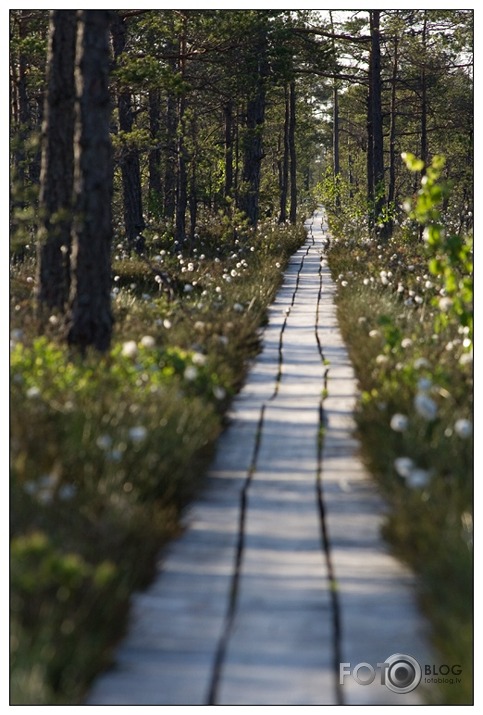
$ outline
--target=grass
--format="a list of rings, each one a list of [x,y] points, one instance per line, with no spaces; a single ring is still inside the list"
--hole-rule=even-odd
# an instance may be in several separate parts
[[[428,257],[424,246],[416,240],[398,236],[387,242],[337,238],[332,241],[328,257],[330,268],[338,286],[337,301],[339,322],[358,378],[361,394],[356,415],[364,459],[371,473],[376,477],[390,507],[383,532],[396,554],[410,565],[418,575],[420,602],[432,625],[433,641],[441,663],[461,666],[461,684],[442,686],[436,701],[446,704],[469,704],[473,697],[472,635],[473,555],[472,540],[473,468],[472,414],[473,368],[469,330],[448,316],[443,321],[437,306],[442,284],[428,272]]]
[[[184,507],[203,485],[203,479],[232,397],[240,389],[247,366],[259,347],[260,330],[289,256],[306,239],[303,229],[264,222],[256,233],[240,227],[237,237],[212,216],[201,221],[196,245],[190,255],[175,251],[170,236],[154,226],[146,233],[150,266],[142,259],[126,255],[120,243],[113,256],[113,308],[116,322],[111,351],[103,356],[92,352],[83,360],[67,350],[62,338],[62,316],[52,314],[44,325],[39,325],[33,298],[35,258],[27,249],[22,260],[11,265],[11,383],[10,406],[11,442],[11,704],[79,704],[92,678],[109,663],[113,646],[124,630],[131,592],[149,584],[160,547],[179,532]],[[153,266],[173,276],[174,298],[170,300],[159,288]]]

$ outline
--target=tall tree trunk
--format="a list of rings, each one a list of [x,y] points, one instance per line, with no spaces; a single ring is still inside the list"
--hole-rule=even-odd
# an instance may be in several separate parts
[[[10,62],[10,114],[12,179],[9,183],[9,201],[10,215],[13,221],[12,227],[17,224],[16,209],[23,209],[28,205],[35,214],[30,228],[35,234],[38,229],[38,187],[40,183],[41,161],[40,140],[43,118],[43,103],[45,99],[42,87],[43,83],[38,81],[37,75],[38,69],[36,57],[38,41],[48,40],[48,16],[45,11],[27,10],[10,10],[11,43]],[[16,258],[21,259],[24,255],[25,248],[18,244],[14,251]]]
[[[373,116],[372,107],[373,101],[372,97],[373,89],[370,79],[372,75],[372,53],[370,53],[369,62],[369,80],[367,100],[367,120],[366,124],[367,130],[367,151],[366,156],[367,178],[367,190],[368,218],[369,228],[372,232],[374,225],[374,199],[375,195],[374,190],[374,146],[373,123]]]
[[[225,105],[224,110],[225,132],[225,161],[224,184],[224,198],[231,197],[233,192],[233,101],[230,99]]]
[[[339,101],[337,84],[335,79],[333,89],[333,163],[334,181],[337,188],[336,195],[336,206],[340,206],[340,198],[338,182],[340,174],[340,162],[339,139],[340,130],[339,123]]]
[[[28,71],[26,54],[21,48],[19,58],[19,82],[18,86],[19,104],[19,114],[21,133],[23,140],[22,144],[28,135],[30,128],[30,117],[29,102],[27,90],[27,71]],[[20,17],[19,37],[21,41],[25,41],[28,36],[27,20],[25,16],[28,12],[22,9]],[[25,165],[23,169],[25,173]]]
[[[166,104],[166,154],[165,177],[164,184],[165,188],[164,197],[164,213],[166,218],[170,220],[174,218],[176,202],[176,189],[177,155],[176,141],[177,123],[176,98],[172,93],[168,93]]]
[[[149,154],[149,188],[150,208],[158,216],[161,203],[162,186],[161,177],[161,161],[160,138],[160,93],[159,89],[154,89],[149,92],[149,113],[150,135],[152,145]]]
[[[354,183],[353,168],[353,161],[350,146],[350,142],[348,137],[347,147],[348,157],[348,170],[349,192],[349,198],[352,199],[354,194],[353,187]]]
[[[290,222],[295,225],[297,214],[297,163],[295,139],[296,117],[296,98],[295,81],[291,80],[289,88],[289,106],[290,110],[289,115],[289,134],[288,138],[289,142],[290,168]]]
[[[39,143],[31,156],[29,166],[29,179],[33,184],[40,185],[41,163],[41,156],[40,143]],[[44,112],[44,107],[45,97],[43,91],[40,91],[35,98],[36,110],[33,115],[32,128],[34,132],[40,130],[43,124]]]
[[[75,91],[74,74],[77,18],[75,10],[52,10],[50,14],[49,40],[47,74],[47,88],[42,137],[42,157],[39,204],[40,225],[38,232],[38,255],[37,298],[40,305],[64,310],[68,302],[70,282],[69,261],[70,255],[72,212],[73,170],[74,153],[73,149],[75,114]]]
[[[177,100],[173,90],[168,88],[165,109],[165,126],[166,138],[165,143],[166,149],[166,153],[164,173],[164,212],[165,218],[171,221],[174,220],[176,204],[177,148]],[[166,51],[168,55],[174,56],[176,52],[176,46],[174,42],[169,41],[166,47]],[[173,75],[177,73],[177,64],[176,57],[168,61]]]
[[[426,166],[428,159],[427,117],[428,110],[427,95],[426,63],[427,59],[427,11],[423,9],[422,47],[422,62],[420,79],[421,83],[421,127],[420,150],[420,157],[424,163],[421,173],[419,177],[419,181],[423,178],[426,173]],[[421,225],[419,228],[419,237],[422,242],[423,239],[424,227]]]
[[[23,42],[28,36],[27,16],[29,11],[21,9],[16,17],[18,24],[18,36],[21,43],[17,59],[18,64],[13,62],[14,71],[13,75],[16,81],[15,93],[16,95],[17,139],[14,160],[16,171],[16,178],[23,189],[26,185],[28,174],[27,157],[25,149],[26,142],[31,128],[28,92],[27,91],[27,77],[28,69],[27,58],[23,46]]]
[[[17,63],[13,53],[11,51],[10,56],[10,124],[17,129],[19,124],[19,110],[18,87],[18,78]]]
[[[239,185],[240,163],[240,117],[239,106],[237,108],[234,125],[234,188],[233,192],[235,203],[235,205],[239,206]]]
[[[283,156],[281,164],[280,179],[280,206],[279,223],[285,223],[287,219],[287,205],[288,195],[289,173],[290,148],[289,141],[290,109],[289,89],[287,85],[285,87],[285,108],[284,121],[283,144]]]
[[[186,238],[186,212],[188,204],[188,173],[187,169],[188,159],[185,140],[186,130],[185,114],[187,105],[186,95],[183,90],[178,102],[178,119],[177,166],[176,204],[175,225],[175,242],[181,247],[185,244]],[[187,18],[184,14],[182,34],[180,38],[178,68],[182,80],[185,76],[186,54],[186,34]]]
[[[10,56],[10,126],[14,129],[15,133],[18,133],[19,120],[18,99],[18,80],[16,59],[11,51]],[[18,178],[19,172],[19,147],[12,142],[11,146],[12,152],[12,177]],[[9,181],[9,216],[13,216],[15,204],[13,186],[13,182]]]
[[[195,239],[197,219],[198,207],[197,187],[196,166],[196,162],[192,160],[191,169],[189,195],[190,226],[190,252],[194,246],[196,239]]]
[[[126,89],[121,89],[118,94],[119,129],[127,138],[127,144],[122,148],[120,162],[123,192],[124,219],[126,235],[129,248],[135,248],[138,252],[142,250],[143,242],[140,236],[145,227],[143,212],[139,154],[138,149],[130,145],[129,135],[133,129],[134,121],[131,92]],[[127,31],[125,20],[116,12],[111,28],[113,41],[114,56],[117,62],[125,49],[127,38]]]
[[[190,253],[194,246],[196,229],[198,206],[197,177],[197,152],[196,147],[198,146],[197,125],[197,120],[196,115],[193,115],[191,122],[191,141],[193,148],[190,165],[189,190],[189,197],[188,201],[189,205],[190,221],[190,237],[189,235]]]
[[[261,173],[261,162],[263,157],[262,140],[262,129],[264,117],[265,105],[264,91],[260,90],[255,99],[249,101],[247,105],[246,120],[246,127],[243,138],[243,161],[242,180],[244,184],[243,191],[240,196],[240,207],[252,225],[256,225],[259,217],[259,193]]]
[[[426,72],[427,50],[427,10],[423,11],[424,16],[422,34],[423,55],[422,59],[421,78],[421,133],[420,156],[425,165],[422,170],[421,177],[425,175],[428,158],[427,118],[428,109],[427,102],[427,83]]]
[[[185,123],[184,118],[186,106],[186,100],[184,96],[179,101],[178,125],[180,130],[179,132],[177,150],[177,170],[176,201],[175,226],[175,240],[181,247],[185,243],[186,235],[186,213],[188,202],[188,185],[187,156],[184,133],[185,131]]]
[[[391,80],[390,126],[389,143],[389,175],[388,198],[388,204],[392,205],[395,198],[396,164],[396,113],[397,115],[396,101],[397,97],[396,88],[398,70],[399,38],[396,31],[394,39],[394,53]]]
[[[245,214],[250,224],[256,226],[259,216],[259,193],[261,173],[261,164],[263,156],[263,129],[265,114],[265,82],[268,71],[267,55],[267,31],[264,24],[260,29],[254,51],[254,57],[256,64],[255,86],[252,95],[247,101],[246,114],[246,125],[243,138],[243,166],[242,179],[244,186],[239,198],[239,207]]]
[[[334,182],[337,188],[335,199],[335,204],[338,208],[340,205],[340,197],[338,183],[338,178],[340,174],[340,162],[339,139],[340,132],[339,111],[339,100],[337,79],[333,79],[333,132],[332,136],[333,158],[333,172]],[[331,31],[334,35],[334,27],[332,11],[329,11]],[[336,57],[335,38],[332,38],[332,50],[334,58]]]
[[[382,104],[381,96],[382,92],[381,73],[380,26],[379,28],[380,14],[380,10],[375,10],[370,12],[372,17],[371,28],[372,68],[372,75],[371,79],[372,87],[373,140],[374,164],[374,186],[377,193],[376,198],[376,216],[378,216],[384,203],[384,164],[383,141]]]
[[[376,221],[381,215],[385,202],[384,171],[383,132],[381,93],[381,61],[380,38],[380,10],[371,10],[370,14],[371,40],[370,84],[371,88],[372,120],[373,154],[374,212]]]
[[[89,345],[103,352],[109,348],[113,321],[110,299],[111,288],[112,194],[112,171],[111,146],[109,130],[111,113],[109,90],[109,24],[112,13],[106,10],[80,10],[78,14],[78,26],[76,56],[76,80],[77,104],[74,152],[75,160],[74,183],[76,210],[73,232],[72,261],[71,311],[68,335],[68,342],[84,351]]]

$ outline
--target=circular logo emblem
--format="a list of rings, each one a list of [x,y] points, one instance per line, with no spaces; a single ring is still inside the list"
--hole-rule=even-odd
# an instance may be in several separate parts
[[[413,691],[418,685],[422,676],[422,669],[416,659],[411,656],[402,654],[394,654],[384,661],[388,664],[385,675],[385,684],[387,688],[394,692],[403,694]]]

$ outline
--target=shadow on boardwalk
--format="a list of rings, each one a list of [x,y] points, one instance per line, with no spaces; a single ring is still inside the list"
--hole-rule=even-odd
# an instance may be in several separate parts
[[[153,586],[134,599],[130,630],[117,651],[114,666],[94,683],[86,704],[270,704],[274,705],[357,704],[420,704],[422,686],[410,689],[419,676],[403,658],[400,664],[411,684],[405,689],[394,670],[389,686],[381,684],[380,663],[397,653],[413,657],[421,664],[433,662],[424,636],[426,627],[416,610],[412,575],[390,555],[379,535],[384,506],[359,459],[352,415],[357,385],[337,324],[330,273],[321,261],[327,228],[323,211],[316,212],[307,223],[308,241],[292,258],[282,287],[270,310],[262,351],[233,407],[230,426],[220,440],[204,494],[188,511],[185,533],[164,552]],[[357,681],[370,680],[371,669],[352,670],[361,662],[374,667],[375,678],[369,685]],[[340,663],[348,671],[340,683]]]

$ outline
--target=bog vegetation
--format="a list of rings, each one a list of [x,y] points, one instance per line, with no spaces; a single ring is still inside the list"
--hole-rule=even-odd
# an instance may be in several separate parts
[[[178,532],[182,510],[201,486],[231,399],[240,387],[289,256],[304,240],[303,221],[321,201],[329,213],[332,238],[328,259],[338,286],[339,317],[362,388],[357,417],[366,460],[391,506],[384,531],[394,550],[418,572],[421,599],[442,661],[462,664],[462,683],[440,691],[439,703],[469,703],[472,696],[472,196],[472,12],[461,10],[400,10],[344,12],[225,10],[11,10],[10,14],[11,428],[11,699],[14,704],[80,703],[93,676],[105,666],[126,622],[130,593],[148,584],[159,548]]]

